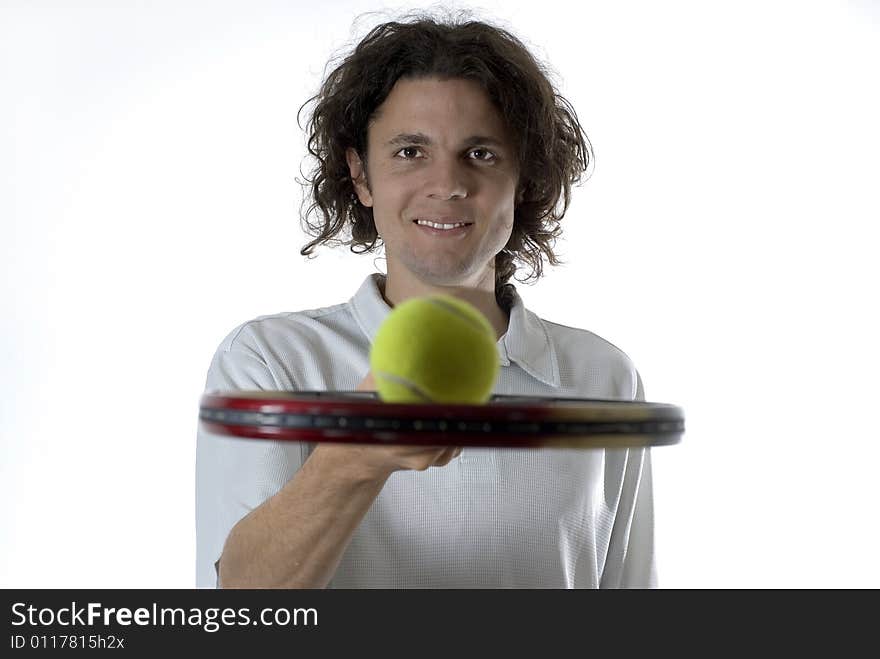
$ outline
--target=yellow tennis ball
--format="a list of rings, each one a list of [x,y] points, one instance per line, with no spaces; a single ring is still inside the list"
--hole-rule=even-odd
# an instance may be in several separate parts
[[[370,365],[380,398],[389,402],[482,404],[490,398],[499,370],[499,361],[494,330],[483,314],[471,304],[448,295],[430,295],[406,300],[391,311],[377,331],[370,353]]]

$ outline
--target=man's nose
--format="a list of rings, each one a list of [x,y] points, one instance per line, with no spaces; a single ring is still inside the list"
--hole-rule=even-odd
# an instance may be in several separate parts
[[[433,198],[446,199],[457,197],[464,198],[468,196],[470,186],[469,177],[466,171],[466,165],[452,158],[436,160],[429,172],[428,187],[428,195]]]

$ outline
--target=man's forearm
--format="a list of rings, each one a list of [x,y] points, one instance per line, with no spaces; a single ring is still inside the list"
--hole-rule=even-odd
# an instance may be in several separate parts
[[[387,478],[366,477],[343,463],[333,447],[319,445],[295,476],[276,494],[246,516],[232,529],[225,544],[219,567],[219,586],[225,588],[324,588],[331,580],[356,529],[382,489]]]

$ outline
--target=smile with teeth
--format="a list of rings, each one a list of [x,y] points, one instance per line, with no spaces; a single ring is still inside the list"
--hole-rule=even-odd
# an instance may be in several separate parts
[[[429,226],[436,229],[449,230],[455,228],[466,226],[472,223],[467,222],[461,222],[452,224],[448,224],[432,222],[427,220],[422,220],[418,219],[413,221],[418,225]]]

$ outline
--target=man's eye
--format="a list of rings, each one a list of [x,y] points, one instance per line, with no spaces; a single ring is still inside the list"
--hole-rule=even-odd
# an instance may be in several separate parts
[[[482,148],[474,149],[470,153],[480,153],[487,154],[489,157],[477,157],[477,161],[478,160],[490,161],[495,159],[495,155],[490,151]]]
[[[398,151],[396,155],[398,155],[405,152],[415,152],[419,151],[418,147],[405,147]],[[411,159],[413,158],[407,157],[405,155],[404,159]]]

